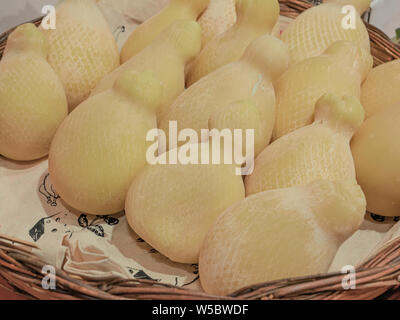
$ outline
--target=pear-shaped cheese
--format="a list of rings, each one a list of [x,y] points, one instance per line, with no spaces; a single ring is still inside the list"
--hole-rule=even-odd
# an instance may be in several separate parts
[[[56,24],[56,29],[43,30],[48,40],[50,49],[48,60],[51,65],[59,76],[64,86],[69,104],[69,109],[73,110],[76,106],[89,97],[91,91],[104,76],[119,66],[119,55],[117,45],[105,19],[94,0],[65,0],[57,7]]]
[[[327,94],[317,101],[315,120],[313,124],[297,130],[275,141],[270,145],[256,158],[254,172],[245,179],[246,194],[249,195],[267,190],[307,184],[316,180],[330,180],[355,179],[355,169],[349,143],[354,131],[362,124],[364,117],[363,107],[356,98],[347,96],[342,99],[332,94]]]
[[[366,119],[383,109],[400,102],[400,59],[398,59],[393,61],[380,65],[371,70],[362,86],[361,93],[361,101],[366,113]]]
[[[276,139],[297,129],[312,123],[314,115],[314,109],[316,101],[325,93],[332,93],[340,96],[351,95],[360,98],[360,87],[362,82],[371,68],[373,63],[371,55],[348,41],[338,41],[333,44],[327,49],[323,55],[311,58],[290,67],[279,79],[275,84],[277,99],[277,117],[273,135],[273,138]]]
[[[198,21],[202,29],[202,41],[203,47],[211,40],[217,36],[225,32],[235,24],[237,18],[236,11],[235,0],[210,0],[209,6],[201,16]]]
[[[32,24],[26,24],[19,27],[9,36],[4,55],[0,63],[0,154],[10,159],[27,161],[37,159],[47,155],[49,151],[51,141],[58,127],[67,115],[68,107],[64,89],[57,75],[46,60],[48,52],[48,44],[43,34]]]
[[[97,94],[113,87],[114,83],[121,73],[127,70],[138,71],[143,71],[148,70],[154,73],[161,82],[163,91],[162,94],[162,102],[158,111],[160,117],[164,109],[170,106],[170,105],[185,88],[185,76],[184,71],[186,63],[196,55],[201,50],[201,28],[194,20],[179,20],[171,25],[165,30],[147,47],[111,73],[105,76],[93,91],[92,95]]]
[[[174,152],[180,157],[186,154],[187,148],[183,147],[166,152],[158,158],[165,157],[167,164],[158,163],[154,165],[149,165],[134,179],[127,196],[125,210],[129,224],[138,235],[153,247],[173,261],[184,263],[197,263],[201,246],[207,232],[218,216],[231,205],[244,198],[244,189],[242,177],[236,174],[236,169],[234,165],[224,164],[211,164],[211,156],[213,152],[208,143],[190,145],[198,154],[194,157],[199,160],[198,164],[191,163],[187,164],[180,162],[174,164],[168,161]],[[210,151],[208,160],[210,164],[200,164],[200,157],[203,147]]]
[[[279,17],[279,4],[277,0],[239,0],[236,2],[237,22],[229,30],[212,40],[206,45],[198,56],[193,62],[188,70],[187,83],[190,86],[204,76],[221,67],[232,62],[239,60],[251,42],[258,37],[267,33],[271,33]]]
[[[286,44],[274,37],[269,35],[264,35],[253,41],[246,51],[241,60],[229,64],[209,74],[183,92],[169,108],[165,116],[161,120],[158,126],[168,134],[170,121],[177,121],[178,131],[187,128],[195,129],[200,138],[201,129],[210,129],[214,128],[223,129],[221,125],[228,125],[227,129],[255,129],[255,154],[259,153],[270,141],[275,118],[275,95],[272,83],[287,67],[288,59]],[[233,122],[208,122],[213,117],[218,117],[219,119],[229,112],[230,108],[237,106],[237,102],[242,102],[248,100],[244,103],[255,107],[256,113],[249,117],[243,114]],[[233,112],[238,115],[247,110],[238,108]]]
[[[400,131],[400,102],[392,106],[378,112],[365,121],[361,127],[356,133],[351,143],[351,147],[354,159],[357,177],[359,183],[365,193],[367,200],[367,207],[368,211],[385,216],[400,216],[400,147],[399,143]]]
[[[163,30],[176,21],[183,19],[196,20],[207,7],[210,0],[171,0],[169,5],[166,7],[159,13],[146,21],[134,30],[124,45],[121,52],[121,63],[124,63],[137,54],[150,44]]]
[[[365,197],[355,180],[334,182],[318,181],[305,186],[274,190],[258,193],[239,202],[227,209],[217,220],[208,233],[201,250],[199,262],[200,279],[203,289],[208,293],[216,295],[226,295],[244,287],[263,282],[322,273],[326,273],[341,243],[353,234],[362,223],[365,212]]]
[[[290,55],[290,64],[292,65],[311,57],[317,56],[323,53],[330,45],[339,40],[347,40],[364,49],[370,52],[370,45],[368,32],[363,22],[360,17],[360,13],[355,10],[342,12],[344,5],[339,3],[325,3],[309,9],[300,14],[287,28],[282,35],[282,40],[288,43]],[[359,6],[359,3],[354,3],[354,0],[349,0],[345,3],[356,4],[355,8],[365,8],[365,6]]]
[[[161,86],[151,73],[146,72],[137,74],[127,71],[120,76],[114,88],[88,99],[76,108],[64,121],[57,132],[52,143],[49,159],[49,170],[55,188],[63,200],[74,208],[89,214],[113,214],[123,210],[127,191],[134,177],[146,164],[146,152],[151,143],[146,141],[147,133],[156,127],[156,120],[155,111],[160,102],[161,92]]]

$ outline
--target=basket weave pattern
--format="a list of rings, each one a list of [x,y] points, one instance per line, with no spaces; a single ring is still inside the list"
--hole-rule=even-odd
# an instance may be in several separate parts
[[[396,291],[400,284],[400,239],[395,240],[373,257],[358,267],[356,275],[356,290],[344,290],[342,284],[344,276],[342,273],[332,273],[274,281],[251,286],[240,290],[226,297],[213,296],[202,292],[177,287],[148,280],[129,280],[117,278],[105,281],[95,281],[68,274],[62,270],[56,270],[56,278],[57,288],[53,290],[46,290],[42,288],[42,267],[48,264],[31,251],[36,245],[5,236],[0,235],[0,277],[7,283],[9,288],[17,291],[30,299],[63,299],[67,300],[86,299],[110,299],[114,300],[129,299],[165,299],[169,300],[198,299],[222,299],[226,300],[245,299],[307,299],[311,300],[320,299],[328,300],[349,299],[372,299],[382,295],[387,299],[400,299],[400,292]],[[382,31],[366,23],[370,36],[372,54],[376,65],[400,58],[400,47],[396,46]],[[295,18],[302,12],[313,5],[304,0],[280,0],[281,10],[281,15],[291,18]],[[0,35],[0,59],[5,47],[8,36],[14,29]],[[34,19],[33,23],[38,25],[42,19]]]

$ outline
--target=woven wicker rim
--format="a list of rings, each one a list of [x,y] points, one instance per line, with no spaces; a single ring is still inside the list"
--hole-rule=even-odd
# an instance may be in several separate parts
[[[400,292],[396,292],[400,284],[400,239],[396,239],[387,245],[377,254],[357,268],[357,285],[356,290],[343,290],[342,281],[345,276],[341,273],[332,273],[287,279],[254,285],[242,289],[228,296],[223,297],[210,295],[205,293],[148,280],[114,278],[106,281],[96,281],[75,276],[59,269],[56,270],[57,290],[46,290],[42,288],[42,267],[48,264],[31,251],[37,247],[35,244],[0,235],[0,277],[7,283],[6,287],[19,293],[30,299],[61,299],[65,300],[88,299],[105,299],[110,300],[133,299],[183,300],[194,299],[221,299],[226,300],[247,299],[251,300],[258,299],[264,300],[279,299],[334,300],[343,299],[373,299],[385,293],[385,298],[392,299],[400,298]],[[371,49],[376,65],[400,58],[400,47],[391,42],[389,38],[377,28],[366,23],[371,41]],[[281,15],[291,18],[295,18],[302,12],[313,5],[303,0],[280,0]],[[0,59],[3,53],[8,36],[15,28],[0,35]],[[30,21],[39,26],[41,18]]]

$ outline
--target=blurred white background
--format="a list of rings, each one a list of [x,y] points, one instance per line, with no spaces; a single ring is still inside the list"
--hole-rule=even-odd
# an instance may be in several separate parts
[[[42,16],[41,11],[43,6],[48,5],[53,5],[57,4],[60,0],[0,0],[0,34],[15,26],[20,24]]]
[[[370,18],[370,23],[378,27],[387,34],[391,38],[395,36],[395,30],[400,27],[400,0],[373,0],[371,5],[372,9],[371,20]]]

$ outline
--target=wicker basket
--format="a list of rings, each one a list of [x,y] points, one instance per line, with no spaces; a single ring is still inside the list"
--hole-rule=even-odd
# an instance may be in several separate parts
[[[396,291],[400,284],[400,239],[395,240],[375,256],[357,268],[357,290],[342,290],[343,273],[332,273],[274,281],[251,286],[240,290],[226,297],[212,296],[202,292],[182,288],[147,280],[129,280],[117,278],[106,281],[95,281],[81,278],[56,269],[57,290],[46,290],[42,288],[42,267],[47,264],[32,252],[36,245],[8,237],[0,235],[0,278],[6,281],[8,287],[31,299],[66,299],[70,300],[81,299],[180,299],[222,299],[226,300],[245,299],[306,299],[311,300],[322,299],[326,300],[349,299],[372,299],[380,296],[386,299],[393,299],[400,298],[400,291]],[[373,56],[376,65],[400,58],[400,48],[391,42],[389,38],[380,30],[366,23],[370,36]],[[313,5],[304,0],[280,0],[281,8],[281,14],[290,18],[294,18]],[[11,30],[0,36],[0,59],[3,52],[8,35],[14,30]],[[34,23],[39,24],[41,19],[35,19]]]

